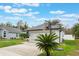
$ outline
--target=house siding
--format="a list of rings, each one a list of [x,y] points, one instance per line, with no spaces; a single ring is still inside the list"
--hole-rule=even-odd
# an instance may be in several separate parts
[[[0,29],[0,37],[2,37],[2,29]]]
[[[10,39],[11,38],[20,38],[18,37],[17,37],[17,33],[9,33],[8,31],[6,38]]]
[[[43,30],[39,31],[29,31],[29,39],[31,42],[36,41],[34,40],[38,38],[36,37],[40,34],[45,34],[45,33],[49,34],[51,32],[48,30]],[[58,37],[59,37],[59,30],[52,30],[52,32],[55,32]],[[62,37],[60,37],[60,42],[62,42]],[[59,38],[56,40],[56,42],[59,42]],[[61,31],[61,33],[62,33],[62,32]],[[60,36],[61,36],[61,35],[60,34]]]
[[[2,38],[8,38],[6,39],[15,38],[19,38],[19,33],[13,33],[6,30],[2,30]],[[4,37],[4,31],[6,31],[6,37]],[[17,35],[18,35],[18,36],[17,37]]]

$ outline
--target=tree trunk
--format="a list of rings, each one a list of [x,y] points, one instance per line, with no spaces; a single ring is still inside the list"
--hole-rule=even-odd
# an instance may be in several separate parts
[[[49,55],[50,57],[50,52],[49,51],[46,52],[48,57]]]
[[[49,56],[50,56],[50,53],[48,49],[45,49],[46,55]]]
[[[49,24],[50,35],[52,33],[51,26],[51,24]]]

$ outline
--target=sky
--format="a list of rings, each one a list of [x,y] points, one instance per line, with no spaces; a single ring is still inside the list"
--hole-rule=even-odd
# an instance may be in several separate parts
[[[79,3],[0,3],[0,23],[3,23],[10,22],[15,25],[16,25],[17,22],[21,20],[25,22],[27,22],[27,23],[30,27],[35,26],[36,26],[45,22],[45,20],[50,20],[59,19],[64,26],[65,27],[71,27],[76,23],[78,22],[79,14]]]

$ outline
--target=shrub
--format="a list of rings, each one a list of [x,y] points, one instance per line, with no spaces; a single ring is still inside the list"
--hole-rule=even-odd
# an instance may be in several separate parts
[[[28,34],[26,33],[21,33],[20,36],[22,38],[28,38]]]

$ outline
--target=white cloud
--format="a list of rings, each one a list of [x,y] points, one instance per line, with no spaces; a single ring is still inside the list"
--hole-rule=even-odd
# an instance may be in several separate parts
[[[0,6],[0,9],[3,9],[3,6]]]
[[[38,7],[40,6],[40,3],[14,3],[13,7],[14,6],[20,7],[23,6],[27,6]]]
[[[1,9],[7,10],[13,8],[10,6],[0,6],[0,10]]]
[[[48,20],[45,18],[41,18],[38,20]]]
[[[3,22],[11,21],[12,22],[20,20],[22,20],[22,18],[18,16],[7,16],[3,15],[0,17],[0,21]]]
[[[35,7],[39,7],[41,5],[38,3],[22,3],[22,5],[31,6]]]
[[[40,12],[36,12],[38,11],[34,12],[29,12],[29,14],[34,14],[32,15],[36,14],[40,14]]]
[[[4,9],[7,10],[13,8],[10,6],[4,6]]]
[[[27,12],[27,10],[23,8],[17,9],[19,8],[13,8],[9,10],[8,11],[8,12],[13,13],[23,13]],[[6,12],[7,12],[7,11],[6,10]]]
[[[6,11],[4,12],[13,13],[22,13],[27,12],[27,9],[23,8],[13,8],[10,6],[0,6],[0,9]]]
[[[37,19],[37,16],[35,16],[39,14],[39,12],[29,12],[27,13],[21,14],[15,13],[14,15],[22,17],[21,16],[29,17],[31,19]]]
[[[55,11],[49,11],[50,14],[64,14],[66,12],[64,11],[59,10]]]
[[[15,14],[13,15],[22,16],[27,16],[32,17],[32,15],[34,19],[34,15],[38,15],[40,13],[38,12],[28,12],[30,13],[22,14]]]
[[[79,17],[79,14],[65,14],[63,15],[60,16],[67,17]]]
[[[26,16],[33,15],[39,14],[39,12],[32,12],[32,9],[31,8],[27,9],[23,8],[13,8],[12,6],[6,5],[8,6],[0,6],[0,10],[3,10],[8,13],[23,13],[27,12],[29,13],[25,15],[28,15]],[[31,7],[31,5],[35,6],[39,6],[39,4],[37,3],[33,4],[35,3],[32,4],[31,2],[30,4],[26,4],[26,5],[30,5]]]
[[[28,13],[27,14],[23,14],[23,16],[31,16],[29,17],[34,16],[32,14]]]
[[[30,9],[27,10],[32,11],[31,7]]]
[[[5,12],[9,12],[9,10],[13,7],[9,6],[0,6],[0,10],[4,10]]]
[[[40,22],[46,22],[44,21],[49,19],[48,18],[44,18],[42,17],[40,18],[36,18],[35,21]]]
[[[11,19],[17,20],[15,19],[19,20],[20,18],[21,17],[13,16],[4,16],[0,17],[1,18],[4,20],[13,20]]]

